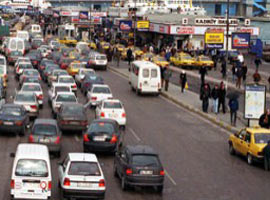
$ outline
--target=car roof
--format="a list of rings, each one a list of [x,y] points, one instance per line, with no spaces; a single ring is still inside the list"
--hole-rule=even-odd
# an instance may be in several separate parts
[[[98,162],[96,155],[91,153],[69,153],[68,156],[69,154],[70,161],[85,161],[94,162]]]
[[[109,88],[109,86],[105,84],[93,84],[92,88],[93,86],[93,88],[96,87],[104,87]]]
[[[60,86],[58,87],[63,87],[63,86],[71,88],[71,86],[64,83],[60,83],[54,82],[52,85],[55,87]]]
[[[74,96],[76,95],[72,92],[57,92],[57,95],[67,94],[74,95]]]
[[[16,153],[16,157],[20,158],[37,159],[43,158],[45,157],[49,159],[49,155],[47,146],[39,144],[29,144],[23,143],[18,145]]]
[[[126,147],[130,153],[131,154],[152,154],[157,155],[157,154],[152,147],[145,145],[130,145],[126,146]]]
[[[25,85],[37,85],[41,87],[40,83],[26,82],[27,83],[23,83],[22,87]]]
[[[70,106],[77,106],[84,107],[84,105],[79,103],[71,103],[67,102],[69,103],[64,103],[61,105],[62,107],[65,106],[65,107]]]
[[[35,124],[44,124],[53,125],[57,125],[57,121],[53,119],[43,118],[39,118],[35,120],[34,123]]]
[[[61,77],[62,78],[74,78],[72,76],[68,75],[60,75],[59,78]]]
[[[133,63],[138,67],[148,67],[146,66],[150,67],[154,67],[159,68],[157,65],[149,61],[140,60],[138,61],[134,61]]]
[[[259,133],[263,133],[270,134],[270,129],[263,128],[259,127],[249,127],[251,128],[246,128],[247,132],[253,133],[254,134]]]
[[[118,99],[106,99],[102,101],[105,102],[117,102],[121,103],[122,102]]]

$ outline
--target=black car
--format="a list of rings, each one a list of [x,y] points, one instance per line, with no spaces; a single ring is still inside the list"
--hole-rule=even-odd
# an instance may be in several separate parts
[[[7,60],[9,65],[13,64],[17,61],[18,57],[22,57],[23,56],[22,52],[18,51],[11,51],[9,55],[8,54],[8,59]]]
[[[61,151],[61,142],[60,144],[62,134],[59,128],[56,120],[50,119],[44,119],[38,118],[40,119],[36,119],[32,127],[31,133],[29,136],[29,143],[34,143],[43,144],[47,146],[50,152],[51,152],[55,154],[59,157],[60,157]]]
[[[42,72],[45,68],[47,64],[54,64],[56,63],[52,60],[45,58],[43,59],[42,59],[39,66],[38,67],[39,72]]]
[[[102,77],[98,75],[94,74],[86,74],[83,80],[82,79],[81,87],[82,93],[86,95],[89,90],[91,90],[93,84],[104,84],[104,81]]]
[[[25,57],[29,57],[33,66],[36,68],[38,68],[40,61],[41,63],[42,56],[40,51],[36,50],[31,50],[30,52],[25,55]]]
[[[88,122],[87,117],[86,110],[82,104],[76,103],[63,103],[60,108],[59,112],[57,114],[57,121],[59,126],[62,131],[70,131],[68,130],[75,131],[83,131],[87,128]]]
[[[60,69],[58,65],[56,64],[47,63],[46,65],[45,63],[45,69],[41,72],[41,76],[44,82],[45,80],[46,84],[48,80],[48,77],[52,74],[53,70],[58,69]]]
[[[5,104],[1,107],[0,112],[0,130],[3,132],[10,132],[15,133],[20,135],[24,135],[26,131],[26,128],[29,122],[29,118],[27,114],[27,111],[25,110],[23,105],[9,104]]]
[[[84,150],[84,152],[114,152],[117,150],[118,146],[121,142],[121,136],[118,123],[114,120],[108,119],[97,119],[93,121],[92,122],[83,136],[84,140],[83,144]]]
[[[32,43],[32,48],[34,49],[38,49],[43,43],[44,42],[40,39],[33,39],[31,45]]]
[[[114,175],[120,178],[121,182],[121,186],[123,190],[126,190],[128,186],[149,186],[156,187],[158,192],[162,193],[163,189],[164,177],[165,173],[163,167],[161,163],[158,155],[151,147],[142,145],[138,145],[134,146],[130,146],[122,147],[120,151],[117,152],[115,157],[114,164]]]

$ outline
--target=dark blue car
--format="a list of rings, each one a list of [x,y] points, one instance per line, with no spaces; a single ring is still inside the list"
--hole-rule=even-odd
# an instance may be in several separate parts
[[[104,81],[102,77],[98,75],[94,74],[87,74],[82,81],[81,86],[82,93],[86,95],[89,90],[91,90],[93,84],[104,84]]]

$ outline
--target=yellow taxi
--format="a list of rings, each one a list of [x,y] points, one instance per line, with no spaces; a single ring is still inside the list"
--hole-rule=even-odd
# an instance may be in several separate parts
[[[175,57],[171,57],[170,60],[170,62],[176,66],[182,67],[185,68],[193,68],[195,64],[195,59],[188,54],[184,53],[179,53],[181,54],[177,54]]]
[[[141,49],[137,47],[133,47],[132,49],[135,55],[135,58],[141,57],[144,53]]]
[[[84,66],[81,62],[77,61],[73,61],[75,62],[70,63],[68,67],[67,66],[67,71],[69,75],[74,76],[79,72],[79,69],[84,67]]]
[[[100,43],[102,49],[105,50],[109,49],[110,47],[110,43],[106,42],[104,42],[104,41]]]
[[[169,66],[169,62],[163,57],[159,56],[154,56],[152,60],[152,62],[153,62],[157,65],[162,67],[166,67]]]
[[[251,128],[245,128],[241,130],[237,133],[233,134],[230,135],[228,143],[229,143],[229,152],[232,156],[233,155],[237,153],[242,155],[246,157],[247,159],[248,164],[252,165],[254,161],[259,161],[263,160],[263,150],[267,143],[270,139],[270,129],[266,129],[259,127],[253,127]]]
[[[88,43],[88,46],[92,49],[96,50],[97,48],[97,47],[94,41],[91,41],[87,39],[83,39],[82,42],[84,42]]]
[[[141,58],[143,59],[141,60],[148,61],[152,61],[152,60],[154,56],[154,54],[149,52],[148,52],[144,54],[143,54]]]
[[[65,37],[62,39],[57,40],[60,42],[58,43],[69,45],[76,45],[77,44],[77,40],[75,38],[69,37]]]
[[[211,71],[212,67],[213,69],[214,63],[208,56],[205,56],[201,55],[203,56],[199,56],[195,59],[195,63],[194,66],[196,67],[200,67],[204,66],[210,69]]]

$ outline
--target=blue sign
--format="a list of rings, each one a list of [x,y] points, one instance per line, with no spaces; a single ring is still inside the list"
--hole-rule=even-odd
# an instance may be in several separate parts
[[[130,20],[120,20],[119,25],[119,29],[122,31],[130,31],[132,28],[132,21]]]
[[[250,46],[250,33],[232,33],[232,48],[235,49],[248,49]]]

